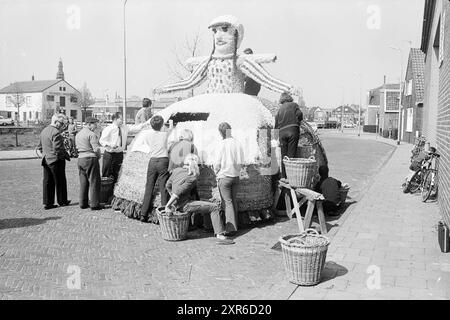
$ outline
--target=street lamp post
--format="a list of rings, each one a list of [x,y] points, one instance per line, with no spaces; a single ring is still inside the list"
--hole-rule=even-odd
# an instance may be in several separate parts
[[[343,125],[344,117],[344,110],[345,94],[345,87],[343,86],[339,86],[341,87],[343,91],[342,92],[342,97],[341,114],[341,131],[343,134],[344,130],[344,123]]]
[[[403,65],[403,50],[399,48],[394,46],[390,46],[390,48],[399,52],[400,54],[400,68],[399,89],[399,101],[398,122],[397,143],[397,145],[400,145],[400,140],[402,128],[402,91],[402,85]]]
[[[126,112],[126,108],[127,102],[126,104],[127,96],[127,87],[126,83],[127,79],[126,74],[126,19],[126,13],[125,9],[126,9],[127,0],[124,1],[123,12],[123,19],[124,43],[124,89],[123,108],[123,117],[125,124],[127,119]]]

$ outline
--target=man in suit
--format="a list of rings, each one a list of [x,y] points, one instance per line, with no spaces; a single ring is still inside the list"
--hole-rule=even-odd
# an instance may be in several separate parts
[[[64,121],[64,115],[60,114],[56,114],[52,116],[50,125],[43,129],[40,135],[40,140],[38,148],[43,155],[42,161],[43,171],[43,202],[45,211],[56,207],[55,203],[55,187],[56,189],[57,201],[60,206],[66,206],[70,204],[70,200],[67,199],[67,183],[65,173],[65,161],[71,159],[64,148],[63,139],[59,130]]]

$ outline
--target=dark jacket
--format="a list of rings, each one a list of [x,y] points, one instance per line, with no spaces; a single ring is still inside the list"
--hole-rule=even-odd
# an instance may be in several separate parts
[[[337,205],[340,203],[340,194],[339,190],[342,186],[342,185],[341,181],[331,177],[327,177],[325,178],[321,178],[319,182],[317,183],[314,190],[322,194],[326,200],[330,201]]]
[[[63,140],[63,136],[62,138],[60,131],[55,127],[50,125],[43,129],[40,135],[40,140],[38,148],[42,153],[46,163],[50,165],[58,160],[65,159],[70,159],[64,147]]]
[[[300,126],[300,124],[303,119],[303,115],[297,103],[293,102],[284,102],[280,107],[275,117],[275,129],[282,130],[286,128],[296,126]]]

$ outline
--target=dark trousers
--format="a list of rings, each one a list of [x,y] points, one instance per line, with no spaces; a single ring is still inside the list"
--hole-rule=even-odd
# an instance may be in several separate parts
[[[238,208],[236,199],[237,189],[239,181],[239,177],[226,177],[218,179],[218,184],[219,192],[221,197],[222,207],[224,207],[225,215],[225,226],[226,232],[233,232],[238,230]]]
[[[279,135],[281,154],[282,159],[286,156],[290,158],[295,158],[297,153],[298,142],[300,137],[299,131],[299,127],[290,127],[279,131]],[[282,177],[286,178],[285,166],[282,160]]]
[[[117,153],[112,153],[105,151],[103,154],[102,175],[102,177],[108,177],[112,176],[114,179],[114,183],[116,183],[117,182],[121,166],[123,162],[123,152]]]
[[[80,207],[87,207],[89,204],[91,208],[98,207],[100,202],[101,180],[99,162],[97,157],[88,157],[84,158],[79,158],[78,163],[80,186],[79,203]]]
[[[161,206],[166,206],[168,199],[168,193],[166,189],[166,183],[169,177],[168,167],[169,163],[169,158],[151,158],[148,165],[147,176],[144,198],[142,206],[142,216],[148,217],[151,212],[153,207],[154,193],[154,187],[157,181],[158,181],[161,199]]]
[[[47,164],[47,163],[44,157],[41,163],[43,167],[43,204],[47,206],[54,204],[55,200],[55,188],[56,190],[57,201],[59,205],[64,205],[68,201],[67,196],[67,183],[65,173],[65,159],[58,160],[51,164]]]

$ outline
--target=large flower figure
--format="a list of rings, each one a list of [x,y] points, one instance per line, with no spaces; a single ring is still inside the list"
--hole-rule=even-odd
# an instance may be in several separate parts
[[[271,76],[261,65],[263,63],[275,62],[276,58],[275,54],[256,55],[250,54],[238,54],[237,51],[242,41],[244,34],[244,26],[234,16],[226,15],[215,18],[208,27],[212,30],[214,38],[211,56],[190,58],[186,64],[194,68],[189,78],[160,88],[155,89],[155,93],[166,93],[191,89],[208,80],[206,93],[244,93],[244,77],[247,76],[269,89],[278,92],[288,91],[295,95],[301,94],[290,85]]]

